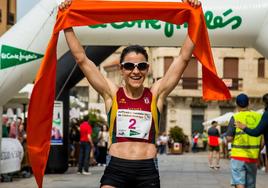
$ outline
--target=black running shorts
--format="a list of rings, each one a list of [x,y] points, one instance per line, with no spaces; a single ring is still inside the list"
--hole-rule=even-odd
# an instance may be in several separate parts
[[[220,151],[220,147],[218,146],[213,146],[209,145],[209,151],[215,151],[219,152]]]
[[[109,160],[108,164],[100,181],[101,185],[108,185],[113,186],[117,188],[160,188],[160,181],[158,168],[157,163],[157,159],[134,160],[129,160],[117,158],[112,156],[110,162]]]

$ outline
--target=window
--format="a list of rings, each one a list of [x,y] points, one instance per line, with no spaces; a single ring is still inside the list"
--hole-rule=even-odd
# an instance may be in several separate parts
[[[258,78],[264,78],[265,76],[265,59],[263,58],[259,58],[258,61]]]
[[[164,75],[166,73],[172,63],[174,59],[173,57],[164,57]]]
[[[15,14],[10,11],[12,11],[11,7],[12,3],[10,0],[7,0],[7,25],[14,25],[15,21]]]
[[[204,129],[204,126],[202,124],[204,121],[204,108],[192,107],[192,134],[195,131],[199,131],[197,132],[202,133]]]
[[[182,85],[183,89],[198,89],[198,68],[197,59],[193,57],[188,64],[188,65],[185,70],[182,77]]]
[[[234,90],[238,90],[239,86],[238,69],[239,63],[239,59],[237,58],[224,58],[223,67],[223,80],[228,88]]]
[[[15,17],[14,13],[9,12],[8,15],[7,20],[7,24],[10,25],[14,25]]]

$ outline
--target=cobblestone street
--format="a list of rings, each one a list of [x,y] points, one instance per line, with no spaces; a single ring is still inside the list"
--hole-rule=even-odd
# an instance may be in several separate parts
[[[159,156],[159,163],[161,182],[161,187],[164,188],[229,188],[230,176],[229,164],[229,160],[223,159],[221,161],[221,169],[217,171],[209,169],[207,163],[207,153],[202,152],[198,153],[188,153],[181,155],[163,155]],[[92,167],[91,169],[92,175],[88,176],[76,174],[76,168],[71,167],[65,174],[49,174],[45,175],[44,182],[44,188],[99,188],[99,181],[105,167]],[[7,188],[33,188],[37,187],[33,177],[26,179],[14,179],[13,182],[7,183],[0,183],[0,187]],[[259,169],[257,177],[257,188],[266,188],[268,181],[268,175],[261,171]]]

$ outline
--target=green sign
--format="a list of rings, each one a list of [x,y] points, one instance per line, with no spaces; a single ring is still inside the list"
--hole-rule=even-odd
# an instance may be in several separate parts
[[[10,46],[4,45],[2,45],[0,56],[0,70],[3,69],[18,65],[30,62],[34,60],[36,60],[43,57],[44,55],[28,51]]]
[[[92,26],[88,26],[93,29],[98,28],[107,28],[109,24],[112,28],[120,30],[121,29],[134,28],[134,27],[138,28],[151,29],[157,30],[164,29],[164,35],[168,38],[173,36],[174,32],[174,30],[178,30],[182,28],[186,28],[188,27],[187,23],[184,23],[183,26],[173,24],[165,22],[163,26],[159,20],[138,20],[134,21],[122,22],[107,24],[101,24]],[[230,15],[234,12],[233,11],[232,9],[229,9],[222,13],[222,16],[218,15],[219,16],[214,16],[212,11],[208,11],[204,14],[206,23],[208,29],[212,30],[216,29],[220,29],[229,26],[227,25],[231,25],[232,30],[239,28],[242,22],[242,18],[239,16]]]
[[[131,130],[130,131],[130,136],[139,135],[141,133]]]
[[[241,24],[242,22],[242,18],[238,16],[233,16],[229,18],[224,18],[231,14],[233,12],[232,9],[229,9],[223,13],[222,16],[214,16],[212,11],[208,11],[205,13],[205,17],[206,23],[208,29],[212,29],[223,28],[230,24],[232,24],[231,26],[232,30],[234,30],[238,28]]]

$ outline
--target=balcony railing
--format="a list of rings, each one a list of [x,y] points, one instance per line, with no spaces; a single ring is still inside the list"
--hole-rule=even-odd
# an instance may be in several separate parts
[[[223,81],[230,90],[242,90],[243,86],[243,79],[241,78],[222,78]]]
[[[178,85],[180,89],[192,89],[196,90],[197,89],[201,89],[202,83],[202,78],[190,77],[182,77]],[[243,79],[241,78],[222,78],[223,81],[230,90],[242,90],[243,84]],[[157,80],[161,79],[159,78],[155,79]]]
[[[181,77],[181,82],[178,84],[182,86],[182,89],[198,89],[202,84],[202,80],[201,78],[187,77],[183,77],[182,79]]]

